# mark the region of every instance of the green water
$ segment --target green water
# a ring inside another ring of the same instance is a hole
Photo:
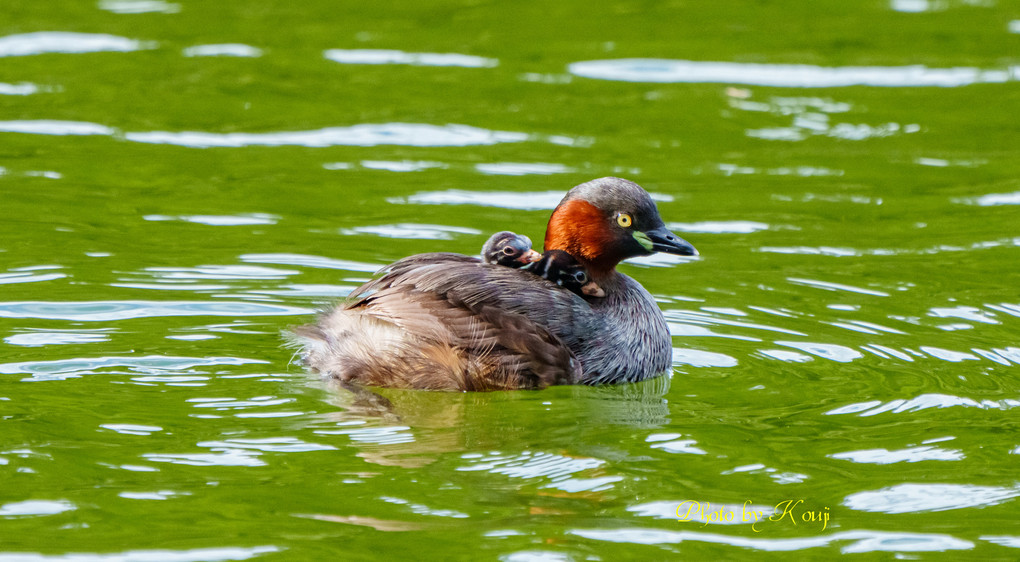
[[[1020,6],[1007,1],[743,2],[390,2],[90,2],[6,0],[0,26],[0,560],[128,561],[434,559],[559,560],[825,558],[842,553],[871,558],[1017,559],[1020,485],[1020,269]],[[540,241],[551,206],[573,185],[609,174],[634,180],[656,195],[664,220],[702,252],[698,259],[660,259],[621,266],[657,297],[676,337],[672,375],[637,385],[481,394],[381,391],[391,406],[341,392],[296,365],[280,334],[364,281],[382,264],[425,250],[476,253],[490,232],[510,228]]]

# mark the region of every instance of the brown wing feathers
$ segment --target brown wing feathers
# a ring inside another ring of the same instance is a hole
[[[313,343],[307,347],[306,360],[313,368],[334,377],[363,384],[428,389],[463,390],[491,390],[521,388],[540,388],[553,384],[577,383],[581,375],[580,364],[560,338],[524,315],[493,302],[492,269],[500,267],[482,264],[476,259],[454,254],[425,254],[401,260],[386,268],[383,276],[359,288],[352,302],[326,313],[319,324],[327,329],[311,326],[300,329],[296,334]],[[500,288],[497,268],[495,294],[508,287]]]

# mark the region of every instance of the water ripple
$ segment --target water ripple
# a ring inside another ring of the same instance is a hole
[[[943,394],[924,394],[911,399],[895,399],[886,403],[878,400],[850,404],[825,412],[826,415],[856,414],[862,417],[872,416],[887,412],[895,413],[914,412],[932,408],[965,407],[984,409],[994,409],[1005,410],[1020,407],[1020,399],[984,400],[980,402],[967,398]]]
[[[258,294],[288,297],[302,297],[306,298],[311,297],[345,297],[358,287],[354,285],[305,284],[288,284],[286,285],[281,285],[276,289],[258,289],[247,291],[252,294]]]
[[[63,273],[51,273],[37,274],[30,271],[19,271],[15,270],[8,273],[0,273],[0,285],[8,284],[42,282],[64,278],[68,276]]]
[[[791,347],[816,356],[838,362],[847,363],[864,356],[861,353],[851,348],[836,344],[831,344],[808,342],[774,341],[776,345]]]
[[[370,443],[382,445],[390,445],[416,442],[409,426],[380,426],[378,427],[358,427],[352,428],[315,430],[315,434],[330,435],[346,435],[353,441],[363,443]]]
[[[146,268],[145,272],[161,280],[188,282],[195,280],[281,280],[299,273],[299,271],[248,265],[204,265],[191,268],[173,267],[154,267]]]
[[[356,227],[340,229],[341,233],[347,235],[358,235],[369,234],[387,238],[435,240],[450,240],[459,234],[478,235],[483,233],[479,230],[470,228],[430,224],[404,223]]]
[[[795,352],[784,350],[763,349],[758,351],[763,355],[770,358],[786,362],[801,363],[812,361],[814,357]]]
[[[271,396],[260,396],[245,400],[238,400],[231,398],[198,398],[188,399],[187,402],[192,403],[198,408],[212,408],[216,410],[243,410],[260,407],[280,405],[293,402],[293,398],[278,398]]]
[[[15,121],[0,121],[0,132],[64,136],[111,135],[117,133],[115,129],[102,125],[88,122],[53,120],[19,120]]]
[[[727,475],[743,473],[752,474],[762,474],[767,475],[779,484],[792,484],[804,482],[810,477],[806,474],[791,472],[781,472],[776,468],[759,463],[739,466],[728,470],[723,471],[719,474]]]
[[[201,366],[263,364],[268,362],[260,360],[231,357],[213,357],[203,358],[160,356],[143,356],[139,357],[109,357],[81,358],[46,361],[31,361],[0,364],[0,374],[33,374],[26,381],[64,380],[91,374],[98,374],[99,369],[120,368],[127,368],[131,370],[130,374],[161,374],[170,371],[181,371]]]
[[[141,456],[149,461],[191,466],[234,466],[257,467],[266,466],[266,463],[258,458],[260,452],[251,450],[236,448],[222,448],[211,453],[169,454],[146,453]]]
[[[770,225],[763,223],[751,221],[736,221],[705,221],[694,223],[668,223],[667,227],[673,230],[689,232],[721,234],[726,233],[747,234],[770,229]]]
[[[148,436],[155,432],[163,431],[163,428],[158,426],[151,426],[132,424],[101,424],[100,427],[111,430],[124,435],[135,435]]]
[[[361,124],[345,127],[329,127],[315,130],[256,133],[216,133],[196,131],[173,132],[159,131],[124,133],[118,137],[128,141],[150,144],[165,144],[197,148],[265,146],[302,146],[315,148],[337,146],[379,146],[388,145],[426,147],[461,147],[523,142],[540,138],[526,133],[488,130],[471,126],[452,124],[441,126],[413,123],[386,123],[382,124]],[[119,135],[117,130],[103,125],[87,122],[48,120],[17,120],[13,121],[0,121],[0,132],[52,135]],[[580,140],[561,136],[549,136],[542,139],[555,144],[570,145],[578,144]]]
[[[209,448],[214,450],[235,448],[256,450],[263,452],[281,452],[285,453],[336,450],[335,446],[306,442],[300,439],[292,437],[284,437],[280,438],[268,438],[248,439],[238,438],[221,441],[215,441],[199,442],[197,446]]]
[[[297,266],[371,273],[379,271],[386,264],[372,264],[347,260],[342,260],[323,257],[299,254],[246,254],[239,257],[242,261],[254,263],[262,263]]]
[[[503,162],[498,162],[494,163],[483,163],[475,165],[475,169],[482,174],[491,175],[506,175],[511,176],[534,175],[546,175],[575,172],[576,170],[562,164],[542,163],[525,163]]]
[[[574,458],[550,453],[525,451],[517,455],[506,455],[495,452],[484,455],[472,453],[462,455],[462,458],[470,462],[467,466],[456,467],[456,471],[487,471],[494,474],[501,474],[516,478],[546,478],[552,481],[544,487],[558,489],[568,493],[587,491],[598,491],[611,488],[613,483],[623,479],[618,476],[609,476],[593,478],[579,478],[575,474],[602,466],[604,461],[592,458]]]
[[[652,443],[649,448],[657,448],[673,453],[681,453],[702,455],[706,455],[707,452],[695,446],[698,442],[694,439],[682,439],[683,435],[675,433],[669,433],[665,434],[653,434],[646,437],[645,442]]]
[[[903,462],[911,463],[931,460],[942,461],[954,461],[963,460],[965,455],[960,451],[928,446],[922,446],[892,451],[885,449],[870,449],[844,452],[827,455],[832,458],[848,460],[852,462],[866,464],[893,464]]]
[[[761,174],[775,176],[820,177],[845,175],[846,171],[815,166],[806,166],[767,168],[758,168],[728,163],[719,163],[716,168],[720,173],[726,176]],[[802,140],[802,136],[794,132],[793,137],[781,140]],[[749,136],[756,136],[749,133],[753,131],[748,131]]]
[[[117,496],[125,499],[144,500],[151,500],[160,501],[170,499],[174,497],[192,495],[188,492],[178,492],[170,490],[160,490],[153,492],[120,492]]]
[[[847,541],[853,541],[840,549],[842,553],[883,552],[927,552],[953,550],[968,550],[974,547],[974,543],[948,535],[873,531],[846,531],[824,536],[797,538],[747,538],[714,533],[687,531],[670,531],[637,528],[609,529],[572,529],[569,533],[585,538],[610,542],[648,545],[679,544],[685,541],[714,543],[763,551],[784,552],[826,547],[831,544]]]
[[[67,331],[53,331],[49,332],[32,332],[16,334],[4,338],[5,342],[11,345],[30,347],[77,344],[98,343],[110,341],[109,336],[102,331],[87,333]]]
[[[100,0],[98,7],[103,10],[118,14],[162,13],[169,14],[179,13],[182,5],[161,0]]]
[[[18,84],[0,83],[0,95],[11,95],[24,96],[34,94],[40,91],[40,87],[35,84],[23,82]]]
[[[960,199],[953,199],[954,202],[968,203],[980,206],[1020,205],[1020,191],[1019,192],[986,194],[976,198]]]
[[[397,204],[461,205],[472,205],[524,210],[550,210],[555,208],[563,198],[565,192],[559,191],[529,192],[482,191],[472,191],[456,189],[434,192],[421,192],[410,196],[388,198],[387,202]],[[672,196],[661,194],[651,193],[652,200],[669,202],[673,200]]]
[[[1020,549],[1020,536],[981,536],[980,538],[989,542],[1003,546]],[[1020,28],[1019,24],[1017,28]]]
[[[733,367],[739,364],[737,359],[731,356],[720,353],[686,348],[673,348],[672,353],[672,363],[675,365],[686,365],[696,367]]]
[[[892,514],[933,512],[975,507],[997,505],[1020,496],[1020,487],[998,487],[963,484],[920,484],[906,483],[874,491],[860,492],[847,496],[842,504],[852,509],[860,511]]]
[[[889,293],[886,292],[863,288],[850,285],[824,281],[789,277],[786,279],[792,283],[833,291],[845,291],[859,294],[888,297]]]
[[[0,37],[0,57],[35,55],[49,53],[85,53],[109,51],[124,52],[136,51],[155,47],[156,43],[140,41],[112,35],[53,31],[41,31]]]
[[[421,66],[446,66],[480,68],[495,67],[499,65],[499,60],[489,58],[453,53],[412,53],[396,50],[356,49],[351,50],[339,49],[331,49],[324,52],[324,57],[332,61],[344,64],[367,64],[371,65],[394,64]]]
[[[624,260],[624,263],[648,267],[672,267],[682,263],[700,260],[700,256],[681,256],[662,252],[658,252],[650,255],[634,257]]]
[[[792,64],[764,64],[658,59],[617,59],[575,62],[568,66],[569,72],[578,76],[605,80],[660,83],[722,83],[801,88],[824,88],[854,86],[903,87],[956,87],[982,83],[1004,83],[1017,80],[1020,75],[1020,67],[992,70],[987,70],[973,67],[931,68],[921,65],[893,67],[870,66],[848,67],[828,67]]]
[[[788,254],[819,255],[838,257],[880,256],[909,255],[932,255],[947,252],[969,252],[975,250],[984,250],[1003,247],[1020,246],[1020,237],[974,242],[966,245],[940,245],[919,249],[887,249],[883,248],[861,249],[847,247],[815,246],[793,246],[787,247],[763,246],[754,250],[761,252]],[[881,204],[881,200],[876,200],[876,204]]]
[[[216,44],[198,45],[186,48],[181,53],[187,57],[207,57],[224,56],[248,58],[254,58],[262,56],[262,50],[256,47],[244,44],[228,43],[230,44]]]
[[[0,317],[9,318],[29,318],[80,321],[111,321],[152,317],[187,316],[259,316],[304,315],[314,312],[303,308],[269,304],[241,302],[161,301],[104,301],[58,302],[26,301],[0,303]]]
[[[454,518],[468,518],[469,514],[453,510],[431,508],[425,505],[412,503],[401,498],[387,496],[383,496],[378,499],[384,502],[399,505],[406,505],[414,514]]]
[[[264,554],[281,551],[281,547],[270,546],[245,547],[219,547],[184,550],[135,550],[111,553],[75,553],[52,555],[33,553],[0,553],[0,562],[177,562],[214,562],[251,559]]]
[[[213,226],[269,225],[278,223],[280,216],[264,213],[243,213],[235,215],[180,215],[176,216],[152,214],[142,217],[148,221],[174,221],[178,220],[188,222]]]
[[[808,335],[798,331],[756,323],[737,320],[727,318],[723,318],[718,314],[713,314],[707,311],[695,311],[674,309],[664,311],[664,316],[668,321],[672,321],[683,324],[706,325],[718,325],[731,326],[786,334],[800,336]]]
[[[959,306],[955,307],[934,307],[930,309],[929,315],[940,318],[957,318],[987,324],[999,324],[1000,322],[995,319],[994,315],[986,312],[974,307],[964,306]]]
[[[129,141],[154,144],[168,144],[196,148],[261,146],[303,146],[307,147],[360,146],[366,147],[386,145],[425,147],[454,147],[488,145],[528,141],[532,137],[525,133],[488,130],[470,126],[453,124],[442,126],[412,123],[387,123],[383,124],[362,124],[345,127],[330,127],[316,130],[257,133],[214,133],[193,131],[177,132],[147,132],[125,133],[124,138]]]
[[[388,198],[387,202],[398,204],[457,205],[471,205],[495,207],[523,210],[543,210],[556,208],[565,193],[561,191],[529,192],[511,192],[489,191],[485,192],[451,189],[446,191],[432,192],[422,192],[410,196]]]
[[[7,518],[33,516],[41,516],[52,515],[76,509],[75,505],[67,501],[31,500],[9,503],[0,506],[0,518]],[[0,560],[2,560],[2,555],[0,555]]]
[[[446,163],[431,161],[414,161],[408,160],[394,161],[372,160],[362,160],[360,163],[362,167],[366,169],[387,171],[400,173],[415,172],[431,169],[444,169],[448,167]],[[325,169],[339,169],[335,166],[324,165]]]

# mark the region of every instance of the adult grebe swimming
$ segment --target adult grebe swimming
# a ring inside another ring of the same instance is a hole
[[[667,230],[649,193],[633,182],[617,178],[600,178],[572,188],[551,214],[545,238],[545,250],[562,250],[575,258],[605,297],[581,296],[528,271],[485,262],[477,258],[453,253],[416,254],[383,268],[382,276],[354,290],[348,301],[322,314],[316,323],[294,329],[305,363],[325,376],[363,385],[442,390],[534,389],[554,384],[596,384],[638,381],[664,373],[671,365],[671,339],[666,322],[651,295],[637,282],[614,269],[624,259],[660,252],[691,256],[698,254],[692,245]]]

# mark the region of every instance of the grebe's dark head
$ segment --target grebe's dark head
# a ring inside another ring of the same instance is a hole
[[[618,178],[609,177],[593,180],[577,186],[569,191],[553,212],[548,225],[545,240],[545,250],[563,250],[582,262],[591,274],[598,276],[608,274],[623,259],[661,252],[687,256],[698,255],[697,250],[689,243],[668,230],[661,219],[656,206],[647,192],[635,183]]]

